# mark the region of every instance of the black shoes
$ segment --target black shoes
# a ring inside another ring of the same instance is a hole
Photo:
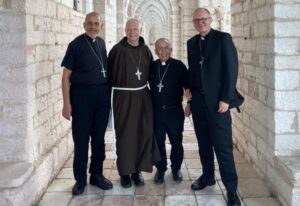
[[[74,185],[72,189],[72,193],[74,196],[79,195],[83,193],[86,185],[86,183],[76,181],[76,183]]]
[[[134,173],[131,175],[131,179],[135,182],[133,183],[137,186],[144,186],[145,182],[144,183],[144,179],[141,173],[142,172],[136,172],[138,173]]]
[[[207,186],[211,186],[215,184],[216,182],[214,178],[212,178],[208,179],[202,176],[200,177],[191,185],[191,189],[194,190],[201,190],[205,188]]]
[[[164,177],[165,171],[164,171],[157,169],[156,173],[154,177],[154,183],[157,184],[162,184],[164,181]]]
[[[173,178],[174,181],[182,181],[183,177],[183,176],[180,170],[172,170]]]
[[[113,188],[113,184],[107,179],[102,175],[91,175],[90,178],[90,184],[98,187],[104,190],[108,190]]]
[[[126,188],[130,188],[132,186],[130,176],[128,175],[124,175],[126,176],[120,176],[120,180],[122,187]]]
[[[237,194],[235,193],[231,193],[227,192],[227,205],[230,206],[241,206],[241,202]]]

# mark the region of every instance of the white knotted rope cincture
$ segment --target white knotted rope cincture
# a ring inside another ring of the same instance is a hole
[[[115,126],[114,119],[113,104],[113,100],[114,92],[115,90],[126,91],[136,91],[144,89],[149,86],[148,85],[148,84],[143,85],[145,86],[133,88],[125,87],[112,87],[111,98],[111,122],[113,137],[112,135],[113,140],[112,145],[112,151],[114,152],[115,162],[116,160],[116,137]]]

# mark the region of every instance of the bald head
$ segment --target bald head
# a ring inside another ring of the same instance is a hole
[[[172,48],[171,43],[167,38],[160,38],[156,40],[155,45],[156,48],[163,44],[169,48]]]
[[[93,39],[96,38],[96,37],[100,31],[102,26],[100,15],[96,12],[92,12],[87,14],[84,22],[83,25],[87,35]]]
[[[165,62],[169,59],[172,52],[172,49],[171,44],[169,40],[165,38],[162,38],[158,39],[155,43],[155,51],[161,62]]]
[[[211,16],[211,14],[209,10],[205,8],[200,7],[200,8],[195,9],[193,13],[193,18],[195,15],[196,14],[200,12],[204,12],[208,15]]]
[[[87,14],[85,18],[85,22],[89,21],[89,20],[91,17],[95,17],[99,19],[99,21],[101,21],[101,17],[100,17],[99,13],[95,12],[91,12]]]

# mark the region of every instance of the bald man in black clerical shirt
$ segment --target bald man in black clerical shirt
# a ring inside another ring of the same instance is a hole
[[[91,173],[90,180],[90,184],[94,185],[104,190],[111,189],[113,186],[111,182],[102,175],[103,169],[103,162],[105,158],[105,149],[104,136],[108,120],[110,108],[110,90],[108,84],[106,73],[107,69],[107,57],[105,45],[103,39],[97,36],[101,28],[101,20],[99,14],[95,12],[90,12],[86,17],[83,25],[86,32],[74,39],[69,45],[61,66],[64,67],[62,81],[63,103],[63,109],[62,113],[63,117],[69,120],[72,116],[72,130],[74,145],[74,154],[73,171],[76,182],[72,190],[72,195],[78,195],[84,192],[87,176],[86,172],[88,160],[88,150],[89,140],[91,136],[91,162],[89,172]]]
[[[161,185],[164,181],[164,175],[167,168],[167,160],[165,142],[167,133],[172,147],[170,156],[173,179],[176,181],[182,181],[182,174],[180,170],[183,159],[182,135],[184,124],[184,113],[182,105],[182,100],[184,88],[187,86],[187,67],[180,61],[170,57],[172,50],[171,44],[169,40],[165,38],[160,38],[155,43],[155,51],[159,59],[153,62],[150,69],[149,80],[154,111],[154,126],[155,136],[159,149],[161,159],[155,166],[158,168],[154,178],[154,182]]]

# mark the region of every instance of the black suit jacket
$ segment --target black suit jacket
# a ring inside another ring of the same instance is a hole
[[[218,109],[219,101],[221,100],[230,104],[230,107],[238,107],[243,101],[242,96],[237,92],[236,87],[238,72],[238,58],[236,49],[233,43],[232,38],[230,34],[211,29],[205,43],[205,52],[202,69],[199,64],[199,57],[197,56],[199,47],[199,34],[193,37],[187,41],[188,62],[190,79],[190,87],[193,93],[193,84],[192,77],[195,70],[201,69],[201,77],[205,100],[210,111],[217,111]]]

